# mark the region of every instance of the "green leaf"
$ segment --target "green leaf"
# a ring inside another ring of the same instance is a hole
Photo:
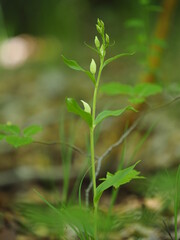
[[[101,87],[101,91],[106,94],[110,95],[114,95],[125,94],[130,96],[130,97],[129,101],[134,104],[136,104],[144,102],[146,98],[152,95],[162,92],[162,89],[160,85],[149,83],[142,83],[138,84],[134,87],[131,86],[126,84],[121,84],[117,82],[110,82],[112,83],[103,84]]]
[[[79,71],[83,71],[84,72],[85,71],[77,62],[73,60],[69,60],[62,55],[63,60],[66,65],[72,69]]]
[[[131,95],[132,93],[133,95],[133,87],[129,85],[125,84],[121,84],[117,82],[110,82],[112,83],[103,84],[100,89],[103,93],[105,93],[109,95],[127,94]]]
[[[0,125],[0,131],[2,131],[9,134],[19,134],[20,132],[20,131],[19,127],[15,125],[1,124]]]
[[[83,43],[89,48],[97,53],[98,53],[98,50],[95,48],[91,46],[85,42]]]
[[[108,64],[117,59],[124,56],[129,56],[135,54],[133,53],[121,53],[123,54],[119,54],[106,60],[104,63],[103,67],[104,67]]]
[[[29,137],[24,137],[18,136],[12,135],[14,136],[6,136],[5,138],[7,142],[8,143],[15,147],[15,148],[25,145],[32,143],[32,139]]]
[[[158,93],[162,92],[162,88],[159,85],[150,83],[141,83],[139,84],[138,84],[134,87],[133,94],[131,94],[129,101],[134,104],[139,104],[145,102],[146,98],[152,95],[154,95]]]
[[[30,126],[24,129],[23,132],[24,136],[26,137],[30,137],[36,134],[42,130],[42,127],[37,125],[33,125],[31,126]]]
[[[71,98],[66,98],[66,103],[68,111],[77,114],[75,115],[79,115],[82,119],[86,121],[86,122],[89,126],[90,128],[92,125],[92,119],[91,114],[88,113],[83,110],[78,104],[75,99]]]
[[[158,93],[162,92],[162,88],[159,85],[150,83],[143,83],[136,85],[134,89],[134,95],[140,97],[146,97],[157,94]]]
[[[85,71],[85,74],[91,79],[94,84],[95,84],[96,81],[94,75],[89,71]]]
[[[106,177],[102,183],[97,187],[96,191],[96,195],[94,201],[97,203],[99,200],[103,192],[107,189],[111,187],[118,188],[122,185],[127,183],[131,181],[132,179],[136,179],[145,178],[141,176],[138,175],[141,173],[135,170],[134,171],[135,166],[140,162],[138,162],[133,165],[125,169],[117,171],[115,174],[107,173]]]
[[[111,110],[113,111],[109,110],[106,110],[102,112],[96,117],[95,122],[95,126],[99,124],[101,122],[106,118],[110,117],[111,116],[119,116],[125,112],[127,110],[131,110],[136,111],[133,107],[129,106],[126,106],[128,107],[118,110]]]
[[[95,78],[92,73],[82,68],[77,62],[73,60],[69,60],[62,55],[63,60],[66,65],[72,69],[76,70],[77,71],[81,71],[85,73],[92,81],[94,84],[95,82]]]

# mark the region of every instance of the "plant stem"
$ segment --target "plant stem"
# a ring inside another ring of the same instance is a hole
[[[96,195],[96,184],[95,169],[95,165],[94,150],[94,129],[93,126],[90,130],[90,143],[91,157],[91,161],[92,173],[93,189],[93,197],[97,196]]]
[[[90,129],[90,141],[91,159],[92,173],[93,191],[93,199],[94,213],[95,221],[94,234],[95,240],[97,239],[97,211],[98,205],[95,201],[94,199],[96,198],[96,176],[95,163],[94,138],[95,121],[96,113],[96,108],[97,96],[98,90],[101,74],[103,67],[104,58],[101,57],[100,60],[100,65],[97,80],[95,86],[93,98],[92,118],[92,126]]]
[[[96,196],[96,183],[95,166],[95,162],[94,145],[94,132],[95,126],[94,121],[95,123],[96,110],[97,94],[100,80],[101,74],[103,67],[104,58],[101,58],[100,61],[100,66],[97,79],[95,86],[95,88],[93,98],[92,118],[92,127],[90,129],[90,142],[91,158],[92,172],[93,190],[93,198],[94,200]],[[95,211],[97,211],[97,207],[93,199],[93,204],[95,209]]]

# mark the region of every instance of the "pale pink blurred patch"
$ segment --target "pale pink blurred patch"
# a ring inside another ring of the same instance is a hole
[[[6,68],[8,68],[10,69],[22,66],[29,58],[33,53],[34,52],[36,47],[36,42],[34,38],[33,40],[33,37],[26,35],[22,35],[20,36],[14,37],[6,40],[1,43],[0,46],[0,65]]]

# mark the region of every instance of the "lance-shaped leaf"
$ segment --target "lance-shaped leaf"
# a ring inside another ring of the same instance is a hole
[[[98,50],[91,46],[85,42],[83,43],[89,48],[97,53],[98,53]],[[100,44],[100,43],[99,42],[99,44]]]
[[[63,60],[66,65],[72,69],[76,70],[77,71],[81,71],[85,73],[92,81],[94,83],[95,83],[95,79],[92,73],[82,68],[76,61],[72,60],[70,60],[66,58],[62,55]]]
[[[72,69],[79,71],[83,71],[84,72],[85,71],[76,61],[72,60],[70,60],[66,58],[62,55],[63,60],[66,65]]]
[[[101,122],[106,118],[113,116],[119,116],[125,112],[127,110],[132,110],[136,112],[136,111],[132,106],[128,106],[122,109],[116,110],[106,110],[102,112],[99,114],[98,115],[95,120],[95,126],[99,124]]]
[[[79,115],[82,119],[86,121],[86,122],[91,128],[92,124],[92,117],[90,113],[84,111],[78,104],[75,99],[71,98],[66,98],[66,102],[68,111],[77,114],[75,115]]]
[[[110,82],[112,83],[107,83],[102,85],[100,89],[101,91],[102,92],[109,95],[127,94],[129,95],[133,94],[133,87],[129,85],[125,84],[123,84],[116,82]]]
[[[140,162],[138,162],[133,165],[125,169],[117,171],[115,174],[107,173],[106,178],[100,180],[103,180],[103,184],[102,182],[97,188],[96,191],[96,195],[94,199],[95,202],[97,203],[99,200],[103,192],[107,189],[111,187],[118,188],[122,185],[127,183],[131,181],[132,179],[136,179],[145,178],[141,176],[138,175],[141,173],[135,170],[134,171],[135,166]]]
[[[103,67],[104,67],[108,64],[115,60],[124,56],[129,56],[135,54],[133,53],[121,53],[123,54],[119,54],[106,60],[104,63]]]
[[[24,129],[23,132],[24,136],[26,137],[30,137],[36,134],[42,130],[42,127],[37,125],[33,125],[31,126],[30,126]]]

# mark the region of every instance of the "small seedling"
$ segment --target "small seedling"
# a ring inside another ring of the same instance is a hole
[[[0,124],[0,140],[4,140],[11,145],[16,148],[29,144],[33,142],[33,136],[42,130],[42,127],[41,127],[37,125],[32,125],[23,129],[21,132],[20,128],[16,125],[14,125],[10,122],[5,123],[7,124]]]

